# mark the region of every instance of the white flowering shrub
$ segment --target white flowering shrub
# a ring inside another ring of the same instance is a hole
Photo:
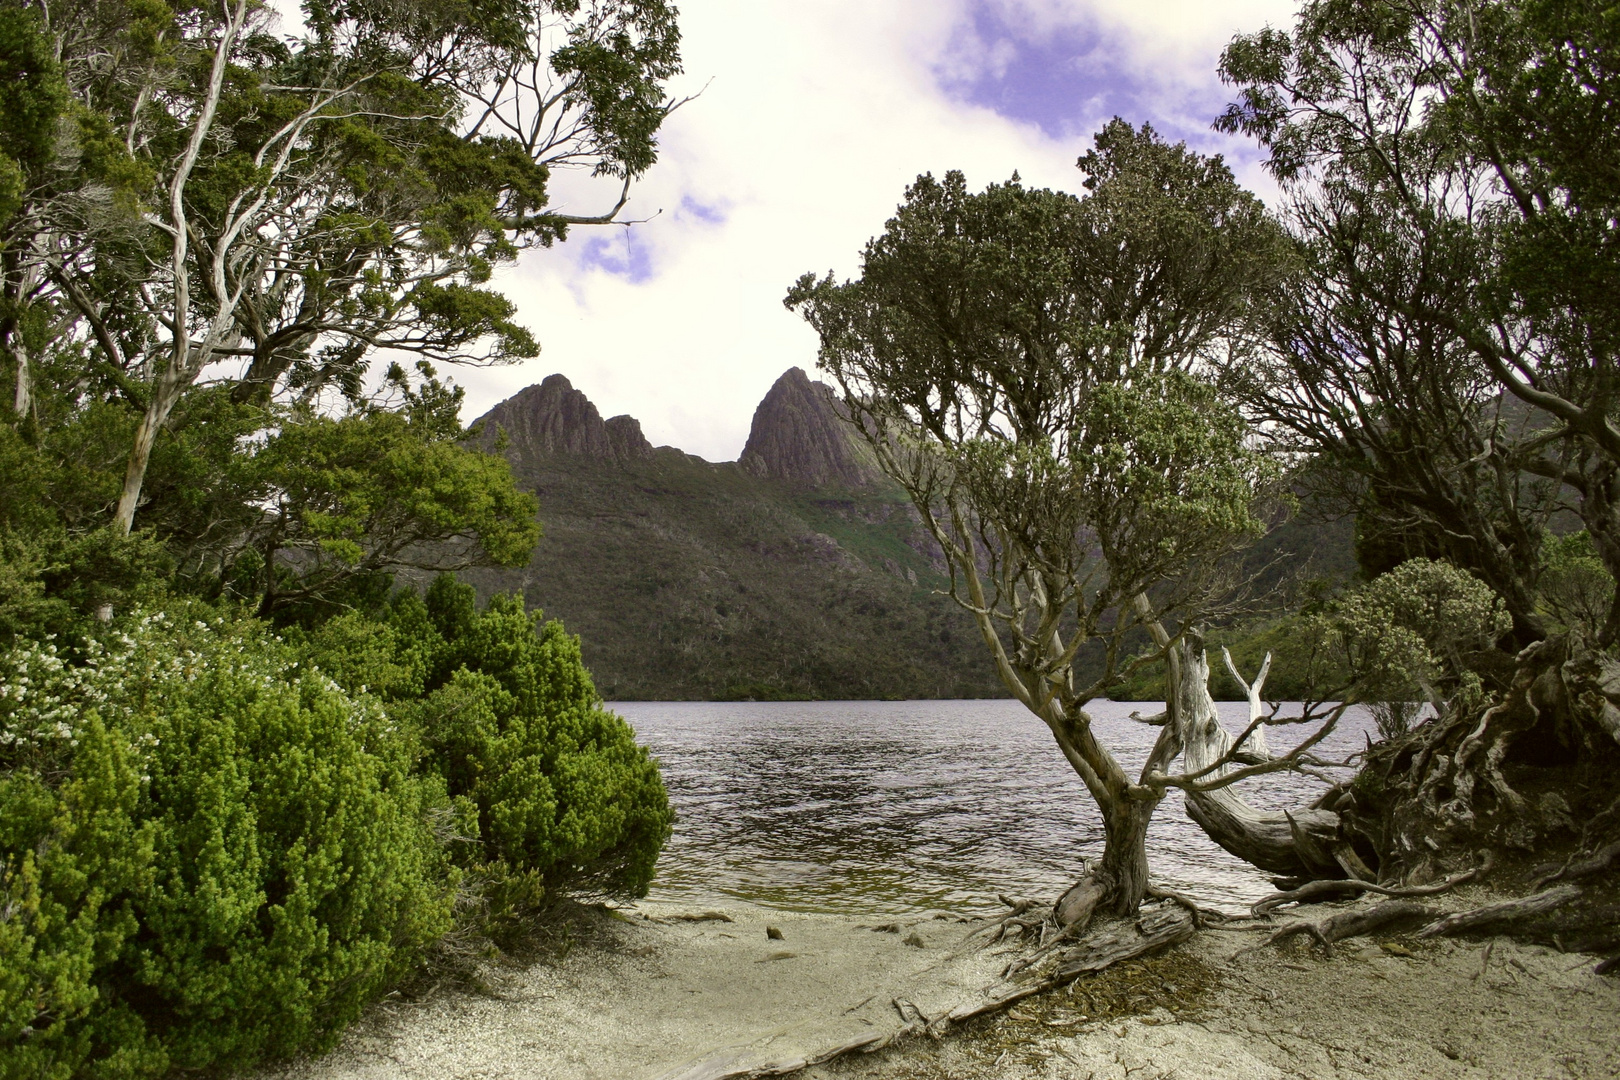
[[[347,693],[325,674],[298,664],[290,650],[256,623],[159,613],[69,656],[53,641],[20,646],[0,658],[0,910],[11,914],[0,921],[0,1075],[158,1075],[167,1070],[234,1066],[329,1043],[373,996],[390,986],[449,925],[454,874],[427,823],[446,803],[441,779],[415,771],[418,748],[371,697]]]

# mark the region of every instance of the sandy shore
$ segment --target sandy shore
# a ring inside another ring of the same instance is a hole
[[[1095,980],[1027,999],[1007,1012],[954,1025],[940,1037],[938,1018],[977,1000],[1009,958],[1000,948],[985,948],[984,925],[947,915],[897,920],[787,914],[734,903],[713,910],[648,903],[577,925],[573,946],[531,963],[490,965],[486,992],[439,991],[418,1002],[384,1002],[329,1055],[262,1075],[264,1080],[349,1080],[485,1078],[585,1080],[703,1080],[796,1072],[806,1080],[858,1077],[940,1080],[1037,1077],[1082,1080],[1489,1077],[1582,1079],[1620,1077],[1620,980],[1591,974],[1593,959],[1497,940],[1486,959],[1484,943],[1351,939],[1326,957],[1311,948],[1249,950],[1257,935],[1207,931],[1171,954],[1114,969]]]

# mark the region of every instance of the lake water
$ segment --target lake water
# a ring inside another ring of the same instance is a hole
[[[654,898],[704,903],[734,898],[784,910],[867,914],[989,910],[997,907],[996,893],[1053,899],[1078,877],[1081,859],[1096,859],[1102,848],[1101,818],[1045,727],[1013,700],[955,701],[736,703],[614,703],[659,760],[677,818],[651,893]],[[1179,793],[1172,793],[1158,808],[1149,833],[1149,858],[1155,880],[1223,909],[1238,909],[1272,890],[1265,875],[1221,850],[1186,817]],[[1136,776],[1158,730],[1128,719],[1132,709],[1156,713],[1158,703],[1092,703],[1097,735]],[[1319,782],[1304,776],[1277,774],[1244,784],[1244,793],[1256,806],[1300,806],[1321,790]],[[1319,752],[1361,749],[1371,722],[1362,710],[1352,710]],[[1223,720],[1234,733],[1247,725],[1246,703],[1221,703]],[[1288,745],[1286,727],[1270,731],[1273,749]]]

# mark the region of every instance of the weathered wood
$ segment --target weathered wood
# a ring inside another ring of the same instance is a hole
[[[1059,952],[1056,965],[1041,964],[1020,971],[1015,979],[986,989],[981,998],[960,1004],[934,1022],[939,1028],[1002,1009],[1017,1001],[1064,983],[1086,972],[1102,970],[1116,963],[1157,952],[1190,939],[1196,930],[1196,922],[1192,913],[1178,904],[1168,903],[1161,906],[1144,909],[1136,919],[1118,921],[1094,930],[1074,946]]]
[[[1282,927],[1263,944],[1272,945],[1298,934],[1308,934],[1324,947],[1345,938],[1365,935],[1390,926],[1433,919],[1438,912],[1434,909],[1409,900],[1391,900],[1370,909],[1340,913],[1318,923],[1300,921]]]
[[[1340,840],[1338,815],[1330,810],[1302,808],[1291,812],[1259,810],[1244,801],[1231,786],[1208,791],[1186,791],[1186,812],[1219,846],[1241,859],[1274,874],[1310,879],[1346,877],[1345,871],[1331,853]],[[1183,764],[1188,773],[1199,773],[1225,758],[1235,741],[1220,723],[1215,705],[1208,691],[1209,668],[1206,653],[1191,634],[1180,646],[1183,677],[1173,712],[1182,728]],[[1210,775],[1219,777],[1225,770],[1224,766]]]
[[[1538,878],[1532,887],[1539,889],[1555,881],[1584,877],[1603,872],[1620,863],[1620,841],[1616,841],[1599,849],[1586,859],[1569,861],[1555,871]]]
[[[1190,939],[1197,928],[1193,914],[1178,904],[1171,903],[1145,911],[1136,920],[1118,922],[1099,929],[1060,955],[1054,975],[1059,982],[1087,972],[1098,971],[1123,961],[1150,954]]]
[[[1089,923],[1098,905],[1108,894],[1112,884],[1096,872],[1085,876],[1062,895],[1054,906],[1053,914],[1058,925],[1065,930],[1074,927],[1084,930]]]
[[[1620,744],[1620,662],[1598,650],[1572,650],[1573,656],[1562,665],[1561,673],[1572,691],[1577,705],[1599,728]]]
[[[1477,932],[1503,927],[1516,921],[1545,913],[1580,896],[1581,889],[1572,885],[1564,885],[1522,898],[1489,905],[1448,915],[1422,928],[1418,933],[1418,937],[1444,936]]]
[[[1251,906],[1251,912],[1259,917],[1289,903],[1312,903],[1346,898],[1368,892],[1393,897],[1417,897],[1438,895],[1487,873],[1492,861],[1488,858],[1479,867],[1453,875],[1440,882],[1425,886],[1401,887],[1386,887],[1369,881],[1354,879],[1313,881],[1293,889],[1277,893],[1262,899]]]
[[[1272,654],[1268,651],[1252,684],[1242,677],[1228,649],[1224,645],[1221,650],[1225,664],[1230,674],[1243,690],[1249,705],[1249,726],[1253,724],[1267,713],[1262,696],[1263,689],[1272,661]],[[1264,726],[1258,726],[1244,741],[1244,745],[1240,749],[1240,755],[1252,761],[1266,760],[1272,757]]]

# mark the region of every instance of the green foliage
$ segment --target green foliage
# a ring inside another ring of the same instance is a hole
[[[1540,592],[1546,523],[1564,512],[1579,517],[1611,578],[1620,572],[1620,526],[1608,494],[1620,452],[1613,405],[1620,390],[1620,322],[1613,296],[1620,265],[1620,128],[1614,121],[1620,86],[1620,23],[1609,0],[1309,0],[1289,30],[1269,29],[1235,38],[1222,57],[1221,75],[1238,93],[1216,127],[1254,136],[1269,153],[1267,166],[1291,194],[1289,213],[1306,269],[1269,331],[1274,355],[1251,376],[1251,401],[1293,450],[1322,453],[1349,476],[1338,488],[1362,519],[1364,565],[1375,571],[1412,555],[1444,558],[1485,580],[1507,603],[1519,648],[1548,635],[1547,616],[1564,621]],[[1596,641],[1606,648],[1620,644],[1620,611],[1612,602]]]
[[[121,488],[123,468],[119,447],[133,420],[112,403],[76,404],[52,393],[42,402],[49,421],[34,441],[0,421],[0,638],[15,633],[61,633],[105,603],[118,610],[151,603],[163,589],[248,603],[279,620],[314,620],[351,607],[373,608],[385,598],[399,569],[453,570],[481,564],[510,565],[525,563],[540,535],[535,497],[517,489],[505,458],[467,444],[458,417],[463,394],[422,364],[412,377],[396,367],[375,399],[334,416],[314,411],[234,402],[227,386],[191,394],[153,453],[142,511],[145,528],[126,539],[99,524]]]
[[[54,636],[66,640],[91,623],[105,606],[115,609],[155,602],[167,593],[167,575],[173,565],[162,545],[145,532],[123,537],[105,527],[82,535],[54,529],[38,533],[0,532],[0,648],[24,640],[39,640]]]
[[[0,829],[4,829],[5,902],[27,916],[0,926],[7,961],[0,984],[0,1062],[6,1075],[156,1076],[169,1068],[245,1067],[260,1058],[328,1045],[365,1004],[400,977],[449,925],[453,877],[427,819],[446,800],[437,778],[413,771],[420,748],[373,702],[346,694],[321,672],[299,663],[255,625],[201,620],[197,609],[148,617],[90,648],[86,663],[66,664],[52,645],[27,645],[6,654],[0,753]]]
[[[57,748],[54,764],[70,769],[68,781],[48,784],[32,768],[0,771],[0,904],[9,914],[0,924],[0,1076],[67,1080],[94,1061],[102,1076],[156,1075],[164,1068],[165,1056],[125,1005],[109,1002],[100,990],[101,974],[116,964],[139,928],[132,899],[152,891],[154,826],[137,818],[142,784],[135,754],[124,735],[108,730],[93,712],[72,730],[71,746]],[[31,683],[9,682],[6,705],[15,705],[21,686],[49,694],[52,672],[40,670],[49,654],[35,654]],[[4,660],[9,678],[16,679],[21,666],[15,653]],[[0,753],[9,759],[26,749],[9,740]]]
[[[1157,566],[1146,577],[1170,576],[1191,557],[1261,534],[1265,527],[1256,515],[1256,493],[1273,489],[1282,474],[1278,463],[1251,446],[1244,417],[1209,385],[1179,371],[1134,380],[1128,385],[1109,383],[1098,387],[1088,396],[1069,443],[1072,466],[1081,472],[1085,521],[1090,524],[1111,566],[1128,565],[1130,552],[1150,553]]]
[[[868,242],[856,281],[801,277],[785,298],[821,335],[821,363],[837,380],[884,470],[904,487],[943,546],[962,603],[996,611],[981,617],[1020,672],[1017,693],[1035,700],[1073,681],[1064,671],[1087,638],[1122,636],[1138,618],[1137,598],[1152,594],[1156,618],[1183,618],[1209,601],[1214,563],[1262,531],[1257,514],[1278,473],[1246,440],[1247,422],[1205,381],[1210,362],[1231,352],[1254,321],[1258,296],[1286,267],[1286,245],[1261,203],[1237,184],[1225,164],[1115,119],[1080,163],[1087,195],[1024,188],[1017,178],[971,194],[961,173],[919,177],[883,233]],[[1102,684],[1060,690],[1068,715]],[[1108,668],[1119,654],[1114,640],[1106,650]]]
[[[238,558],[222,561],[219,571],[235,592],[259,598],[267,615],[286,606],[341,603],[346,582],[404,567],[451,569],[476,564],[519,565],[526,561],[540,537],[535,496],[517,490],[505,458],[463,445],[456,417],[462,394],[434,384],[429,373],[429,386],[421,393],[411,393],[401,409],[366,408],[337,419],[311,415],[284,426],[253,454],[232,456],[233,487],[226,490],[230,505],[242,511],[268,505],[275,509],[243,522]]]
[[[309,637],[308,654],[352,687],[357,679],[390,702],[389,713],[416,727],[428,753],[424,766],[436,774],[464,817],[463,842],[454,849],[461,864],[498,887],[527,874],[551,897],[573,890],[613,895],[644,896],[673,820],[656,765],[622,719],[604,708],[581,659],[578,642],[557,623],[526,612],[517,597],[497,596],[480,612],[472,588],[441,575],[422,599],[407,591],[392,602],[382,632],[367,632],[358,616],[333,621]]]
[[[35,11],[9,5],[0,9],[0,229],[22,205],[25,189],[41,165],[49,161],[57,118],[68,104],[68,91],[49,40]]]
[[[1583,530],[1563,536],[1547,535],[1543,544],[1544,568],[1537,583],[1540,602],[1551,617],[1565,628],[1580,633],[1588,642],[1597,640],[1608,623],[1616,591],[1615,580],[1598,554],[1589,534]]]
[[[1494,647],[1495,641],[1510,626],[1501,600],[1482,581],[1447,563],[1415,558],[1342,597],[1312,621],[1312,642],[1346,670],[1357,698],[1371,703],[1382,733],[1388,738],[1406,729],[1414,712],[1400,703],[1433,702],[1438,707],[1447,699],[1477,699],[1484,689],[1471,657]]]

